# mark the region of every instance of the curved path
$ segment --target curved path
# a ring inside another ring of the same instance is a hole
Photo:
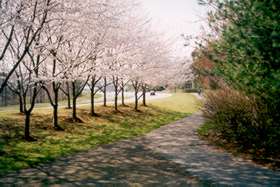
[[[236,158],[227,153],[220,151],[209,145],[204,141],[200,140],[195,131],[204,121],[201,114],[197,113],[189,117],[165,126],[150,133],[145,136],[130,140],[121,141],[113,144],[103,146],[96,149],[59,159],[52,163],[41,165],[35,168],[22,170],[0,178],[0,186],[105,186],[192,186],[259,186],[280,186],[280,172],[270,170],[256,165],[251,162]]]

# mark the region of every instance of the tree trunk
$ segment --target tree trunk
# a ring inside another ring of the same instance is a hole
[[[76,98],[77,100],[76,95],[76,89],[75,82],[72,82],[72,98],[73,96],[72,101],[72,117],[73,121],[77,121],[78,120],[77,116],[76,105]]]
[[[30,141],[32,139],[30,135],[30,119],[31,113],[29,112],[25,112],[25,132],[24,136],[25,140]]]
[[[94,99],[94,95],[91,95],[91,116],[96,116],[95,109],[95,108],[94,101],[95,103]]]
[[[54,105],[53,108],[53,124],[55,129],[58,129],[59,128],[58,123],[58,105]]]
[[[27,107],[26,104],[26,95],[27,97],[26,93],[23,97],[25,119],[24,132],[24,136],[26,141],[36,141],[36,139],[32,138],[30,134],[30,120],[31,114],[35,106],[36,101],[36,97],[38,93],[37,86],[37,84],[35,84],[35,88],[34,86],[32,94],[31,96],[31,90],[30,93],[30,107],[29,109],[25,108]]]
[[[125,93],[124,86],[123,84],[122,86],[121,92],[122,100],[122,106],[125,106],[125,96],[124,93],[125,95],[124,91]]]
[[[68,102],[67,105],[68,103],[67,108],[69,109],[73,108],[71,106],[71,101],[70,88],[68,81],[66,84],[67,88],[67,94],[68,92],[67,96],[67,100]]]
[[[118,77],[117,77],[112,81],[114,82],[115,94],[114,104],[115,108],[114,106],[116,112],[117,110],[118,112]]]
[[[87,79],[82,86],[77,88],[76,85],[77,82],[75,81],[72,82],[72,102],[73,100],[72,105],[72,116],[73,122],[83,123],[83,121],[79,118],[77,116],[77,103],[76,105],[78,97],[81,95],[86,85],[88,84],[89,77],[89,75]]]
[[[24,110],[22,97],[19,93],[19,107],[20,113],[24,113]]]
[[[146,101],[146,88],[147,87],[143,86],[143,97],[142,95],[143,99],[143,106],[147,106]]]
[[[72,108],[71,105],[71,98],[69,93],[67,97],[68,102],[67,105],[67,109],[71,109]]]
[[[60,89],[55,90],[57,89],[55,89],[56,85],[54,81],[53,83],[54,99],[53,114],[53,124],[55,128],[59,128],[58,125],[58,90]]]
[[[55,129],[59,131],[63,131],[64,130],[63,128],[59,126],[58,119],[58,109],[59,103],[58,105],[59,97],[58,99],[59,95],[59,89],[54,89],[54,98],[53,113],[53,125]]]
[[[72,115],[73,121],[77,121],[78,118],[77,117],[76,104],[76,99],[74,96],[72,102],[73,102],[72,105]]]
[[[106,107],[107,105],[107,79],[108,78],[104,77],[104,93],[103,91],[104,95],[104,101],[103,106]]]
[[[96,116],[94,102],[95,104],[95,97],[94,99],[95,94],[94,91],[95,93],[94,85],[94,81],[92,81],[91,96],[91,116]]]
[[[115,111],[118,111],[118,90],[116,86],[115,89],[115,100],[114,98]]]
[[[138,92],[136,87],[135,90],[135,106],[134,107],[135,111],[138,111]]]

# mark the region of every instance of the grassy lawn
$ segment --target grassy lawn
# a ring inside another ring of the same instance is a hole
[[[153,101],[152,102],[152,106],[158,107],[165,110],[170,111],[185,113],[192,113],[197,111],[200,107],[200,103],[196,98],[194,95],[185,93],[175,93],[170,97]]]
[[[149,107],[141,107],[141,112],[133,112],[132,106],[126,107],[120,107],[120,113],[114,112],[112,107],[97,107],[97,111],[101,117],[90,117],[88,109],[85,106],[79,109],[79,116],[85,123],[71,123],[69,119],[70,114],[70,110],[60,109],[59,113],[60,124],[66,131],[54,131],[51,126],[52,119],[51,110],[47,109],[43,110],[36,110],[31,118],[32,134],[38,141],[30,143],[23,141],[23,116],[17,113],[5,112],[0,112],[0,175],[4,174],[10,171],[34,166],[39,163],[55,160],[55,158],[75,153],[76,152],[90,149],[102,144],[110,143],[118,140],[130,138],[148,133],[152,130],[188,115],[198,109],[198,103],[195,97],[189,94],[178,93],[168,98],[158,100],[151,102]]]

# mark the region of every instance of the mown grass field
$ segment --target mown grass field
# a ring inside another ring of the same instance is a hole
[[[0,112],[0,176],[10,171],[34,166],[40,163],[54,160],[55,158],[94,148],[99,145],[111,143],[118,140],[130,138],[145,134],[161,126],[184,117],[198,110],[199,103],[193,95],[180,93],[171,95],[171,97],[153,101],[149,103],[149,107],[141,107],[141,112],[137,112],[133,111],[133,106],[124,107],[120,107],[120,112],[116,113],[112,107],[104,107],[98,106],[97,111],[100,117],[90,117],[88,107],[84,106],[79,109],[78,114],[84,123],[72,123],[69,117],[72,110],[60,109],[59,114],[60,124],[64,129],[64,131],[55,131],[52,127],[52,111],[49,109],[36,109],[31,119],[31,134],[38,140],[35,142],[25,142],[23,139],[23,116],[15,112]]]

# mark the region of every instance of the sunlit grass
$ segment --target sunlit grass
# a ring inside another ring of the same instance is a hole
[[[191,113],[195,112],[200,108],[201,104],[196,98],[194,95],[180,92],[174,94],[170,97],[158,100],[152,102],[152,106],[160,107],[161,108],[171,111],[186,113]]]
[[[112,107],[97,107],[97,111],[100,117],[90,117],[88,109],[83,108],[79,110],[79,116],[85,123],[71,123],[69,119],[71,110],[60,109],[59,115],[60,124],[66,131],[56,131],[52,129],[51,110],[37,110],[32,116],[32,135],[38,140],[32,143],[23,141],[23,116],[17,113],[0,113],[0,175],[10,171],[33,166],[43,162],[55,160],[55,158],[75,153],[76,152],[90,149],[102,144],[110,143],[118,140],[130,138],[145,134],[161,126],[184,117],[197,110],[197,100],[192,95],[179,93],[181,94],[176,94],[171,97],[155,101],[148,107],[141,107],[141,112],[134,112],[132,106],[126,107],[120,107],[120,113],[115,113]]]

